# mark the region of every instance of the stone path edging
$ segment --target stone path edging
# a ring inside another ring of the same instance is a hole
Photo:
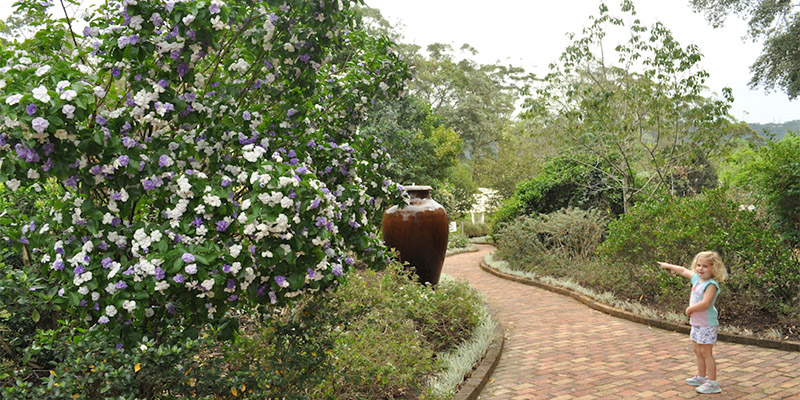
[[[456,393],[455,400],[476,400],[492,375],[500,360],[504,348],[505,340],[503,327],[498,320],[490,316],[496,325],[493,334],[494,338],[488,347],[484,356],[479,363],[460,390]]]
[[[658,328],[670,331],[688,334],[691,329],[689,325],[684,325],[657,319],[649,318],[616,308],[607,305],[596,301],[589,297],[565,288],[550,285],[524,277],[504,273],[489,265],[484,259],[479,265],[482,269],[498,277],[528,285],[535,286],[552,292],[571,297],[595,310],[620,318]],[[718,339],[723,341],[789,351],[800,351],[800,342],[786,341],[780,341],[723,333],[718,333]]]

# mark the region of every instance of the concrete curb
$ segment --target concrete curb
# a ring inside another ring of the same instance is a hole
[[[502,272],[490,266],[484,260],[479,264],[482,269],[501,278],[536,287],[570,297],[598,311],[620,318],[658,328],[670,331],[688,334],[692,328],[688,325],[679,324],[662,320],[649,318],[603,304],[594,300],[589,297],[568,289],[549,285],[523,277],[513,275]],[[721,341],[789,351],[800,351],[800,342],[786,341],[780,341],[723,333],[719,333],[717,338]]]
[[[446,255],[446,257],[459,254],[479,251],[478,247],[473,245],[472,247],[460,248],[453,249],[451,250],[447,250]]]
[[[504,332],[502,325],[498,320],[492,318],[496,325],[494,332],[494,338],[488,347],[484,356],[470,376],[455,396],[455,400],[476,400],[491,377],[499,362],[504,348],[505,339]]]

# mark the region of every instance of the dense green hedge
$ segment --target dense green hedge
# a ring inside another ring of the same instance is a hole
[[[513,196],[507,200],[497,209],[491,222],[492,231],[496,232],[501,225],[512,221],[519,216],[542,214],[548,214],[567,207],[573,207],[587,210],[591,208],[602,210],[614,215],[622,214],[623,208],[621,191],[611,190],[603,190],[608,186],[602,183],[607,179],[600,171],[602,165],[589,166],[566,157],[555,157],[544,164],[539,174],[519,184]]]
[[[525,234],[526,229],[530,231],[531,221],[523,219],[506,227],[505,233],[498,236],[498,253],[508,260],[514,267],[545,275],[568,277],[586,286],[602,291],[609,291],[624,299],[641,302],[662,310],[679,312],[685,308],[688,296],[687,281],[658,268],[655,261],[665,261],[688,266],[698,251],[713,250],[720,252],[730,272],[729,279],[723,284],[719,304],[722,322],[742,326],[761,324],[758,328],[780,328],[796,325],[800,320],[800,259],[775,231],[769,230],[770,223],[761,213],[743,207],[727,198],[724,190],[717,189],[696,197],[640,203],[629,212],[609,224],[607,235],[596,256],[577,260],[573,257],[564,257],[564,251],[541,251],[541,235]],[[539,226],[536,231],[547,230]]]

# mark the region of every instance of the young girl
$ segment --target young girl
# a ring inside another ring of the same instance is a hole
[[[721,389],[716,379],[716,364],[713,354],[713,345],[717,342],[718,320],[718,313],[714,303],[720,291],[720,282],[724,281],[727,276],[727,272],[719,254],[711,251],[705,251],[697,254],[692,263],[691,270],[677,265],[661,262],[657,262],[660,267],[671,270],[684,277],[691,279],[692,289],[689,307],[685,309],[685,314],[690,317],[691,331],[690,335],[697,360],[697,375],[685,380],[688,385],[697,386],[696,391],[700,393],[720,393]]]

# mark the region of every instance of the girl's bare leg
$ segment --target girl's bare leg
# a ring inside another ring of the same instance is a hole
[[[707,377],[706,373],[707,369],[706,359],[702,350],[702,345],[696,342],[693,342],[693,349],[696,356],[697,362],[697,376],[703,377]],[[707,378],[711,379],[710,376]]]
[[[703,359],[704,368],[707,373],[707,378],[710,380],[716,381],[716,364],[715,360],[713,356],[713,345],[709,344],[703,344],[699,345],[695,345],[700,347],[700,351]]]

